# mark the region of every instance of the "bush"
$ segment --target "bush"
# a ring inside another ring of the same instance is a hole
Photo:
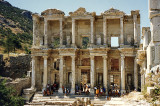
[[[23,106],[24,104],[24,99],[23,98],[16,95],[14,95],[15,90],[14,92],[13,88],[6,87],[5,82],[7,81],[4,80],[2,81],[0,81],[0,99],[1,97],[0,102],[0,106]]]

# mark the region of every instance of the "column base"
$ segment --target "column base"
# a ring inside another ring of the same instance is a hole
[[[92,87],[90,90],[90,95],[94,95],[94,89]]]
[[[121,90],[121,95],[125,94],[126,92],[126,90]]]
[[[74,90],[72,87],[70,95],[71,94],[75,94],[75,88]]]
[[[58,91],[59,94],[63,94],[63,89],[61,88],[59,88]]]
[[[75,44],[71,44],[72,49],[73,48],[77,48]]]

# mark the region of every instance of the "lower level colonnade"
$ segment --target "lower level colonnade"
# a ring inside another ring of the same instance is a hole
[[[77,69],[78,65],[77,64],[77,60],[75,55],[68,56],[71,60],[71,79],[70,92],[71,94],[75,94],[76,85],[81,84],[82,79],[81,74],[82,74],[81,69]],[[109,61],[109,57],[105,55],[103,56],[99,56],[102,60],[102,68],[103,66],[102,73],[99,73],[102,74],[102,85],[105,89],[107,95],[108,94],[109,89],[113,89],[110,87],[112,83],[111,82],[112,79],[111,78],[112,75],[108,65],[112,64],[107,62]],[[88,80],[90,87],[90,93],[91,95],[95,93],[95,89],[94,88],[95,86],[99,86],[97,83],[97,76],[99,81],[99,76],[96,74],[99,74],[96,72],[97,68],[96,67],[97,65],[95,64],[97,56],[92,55],[88,58],[90,58],[90,71],[87,77],[89,78]],[[65,80],[69,79],[69,74],[64,74],[67,72],[64,70],[64,66],[65,68],[68,66],[65,66],[66,64],[65,56],[59,56],[59,75],[55,77],[58,79],[59,86],[58,93],[61,93],[61,95],[64,91],[64,86],[66,84],[70,84]],[[120,85],[119,83],[121,94],[127,93],[126,92],[126,87],[127,89],[126,83],[128,83],[128,77],[124,77],[128,75],[125,66],[125,61],[127,57],[123,54],[121,54],[120,57]],[[47,78],[52,76],[47,74],[50,68],[49,67],[52,63],[48,62],[49,58],[48,56],[41,56],[43,62],[42,62],[44,66],[42,74],[42,91],[44,91],[45,90],[48,83],[49,83],[48,79],[50,78]],[[36,88],[36,80],[40,80],[36,78],[36,72],[38,68],[37,65],[38,61],[40,61],[38,58],[38,56],[32,56],[32,75],[31,86],[32,88]],[[138,89],[138,71],[136,62],[136,58],[133,59],[134,67],[133,77],[134,79],[133,84],[135,89]],[[78,76],[77,74],[78,72]],[[51,77],[50,79],[52,79]],[[57,78],[58,77],[60,78]],[[51,81],[50,82],[51,84]],[[65,84],[64,83],[65,81]]]

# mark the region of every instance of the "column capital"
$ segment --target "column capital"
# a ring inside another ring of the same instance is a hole
[[[58,20],[61,22],[64,20],[61,18]]]
[[[134,15],[133,16],[134,23],[137,19],[137,15],[136,14]]]
[[[90,59],[93,60],[95,56],[90,56]]]
[[[37,57],[35,56],[31,56],[32,59],[35,59]]]
[[[123,21],[123,17],[121,17],[120,19],[121,23]]]
[[[103,59],[107,59],[109,57],[107,56],[102,56]]]
[[[90,18],[90,21],[93,22],[94,20],[94,18]]]
[[[49,57],[47,56],[43,56],[44,59],[47,59]]]
[[[72,23],[75,23],[75,19],[72,19]]]
[[[123,54],[121,54],[121,58],[125,58],[125,55]]]
[[[76,56],[71,56],[72,59],[75,59]]]

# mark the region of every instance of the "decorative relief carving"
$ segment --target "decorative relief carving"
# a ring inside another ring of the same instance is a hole
[[[108,10],[101,14],[104,15],[125,15],[125,13],[124,12],[117,9],[112,8]]]
[[[50,15],[63,16],[66,14],[62,11],[57,9],[48,9],[44,11],[40,14],[45,16]]]
[[[80,7],[79,9],[78,9],[74,12],[70,12],[69,15],[72,16],[95,16],[96,13],[95,12],[89,13],[91,12],[87,12],[85,8]]]
[[[153,47],[151,47],[152,57],[152,63],[154,63],[155,55],[155,48]]]

